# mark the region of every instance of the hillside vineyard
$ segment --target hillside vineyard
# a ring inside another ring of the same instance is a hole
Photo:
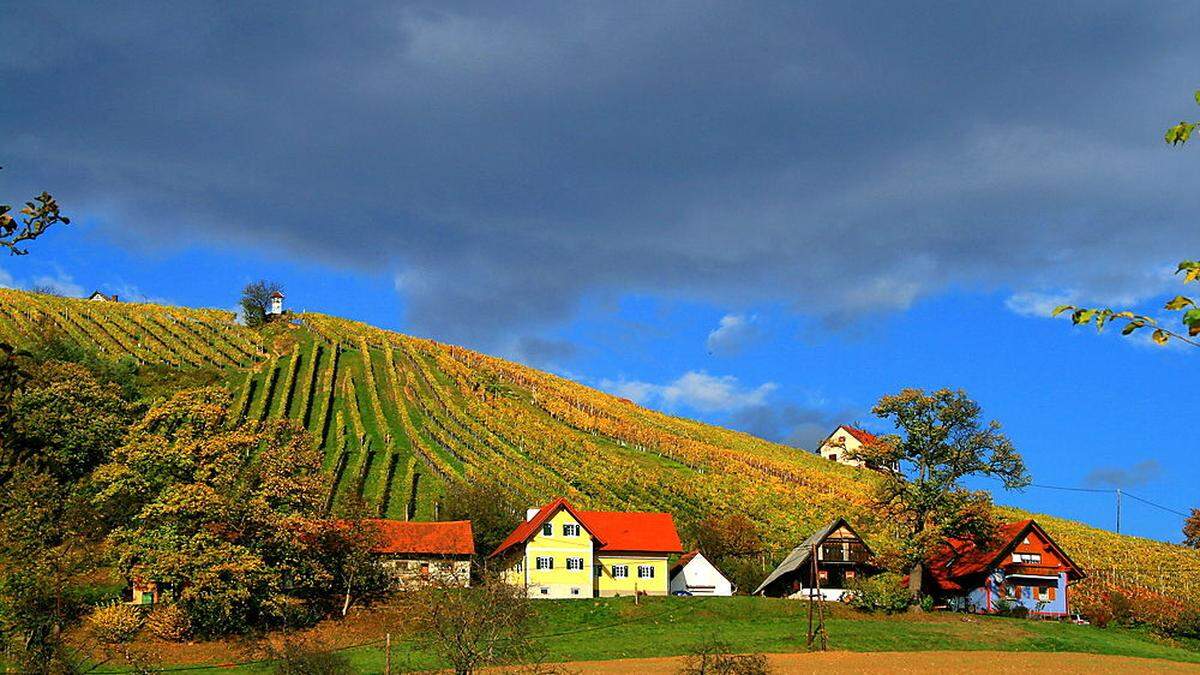
[[[658,413],[558,377],[483,354],[320,314],[296,314],[264,333],[236,324],[232,312],[129,303],[97,303],[0,289],[0,337],[21,346],[53,333],[110,357],[132,357],[142,364],[175,369],[215,369],[234,395],[236,417],[247,423],[286,417],[309,429],[323,453],[329,483],[328,506],[349,495],[359,495],[381,518],[437,520],[447,484],[464,480],[485,485],[517,506],[535,506],[561,496],[585,509],[664,511],[674,515],[686,539],[703,517],[741,512],[756,522],[769,547],[764,563],[779,559],[806,535],[838,516],[852,520],[876,550],[887,550],[895,541],[887,521],[868,506],[874,473],[826,461],[811,453],[721,428]],[[1109,532],[1037,513],[1036,518],[1089,573],[1080,590],[1112,587],[1179,598],[1200,598],[1200,553],[1178,546]],[[1030,515],[1005,507],[1003,517],[1018,518]]]

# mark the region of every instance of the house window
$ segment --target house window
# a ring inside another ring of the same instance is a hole
[[[568,523],[563,525],[563,535],[570,537],[578,537],[580,534],[580,525],[573,523]]]
[[[567,569],[571,571],[582,571],[584,568],[584,559],[580,557],[570,557],[566,559],[567,565]]]
[[[1056,588],[1051,586],[1041,586],[1036,587],[1035,596],[1038,601],[1047,602],[1055,601],[1056,595]]]
[[[543,535],[550,536],[553,534],[553,527],[551,523],[545,523],[542,528]]]
[[[614,565],[612,568],[612,574],[613,578],[627,578],[629,574],[629,569],[628,565]]]
[[[845,575],[844,575],[846,579],[854,579],[856,575],[856,571],[852,569],[850,569],[845,571]]]
[[[638,565],[638,579],[647,578],[654,578],[655,574],[655,570],[654,566],[650,565]]]
[[[1012,553],[1012,559],[1014,563],[1031,564],[1041,564],[1041,555],[1038,553]]]
[[[443,561],[437,564],[438,570],[439,572],[446,573],[453,572],[454,568],[453,562]]]
[[[598,564],[594,566],[594,572],[596,579],[602,577],[603,569],[602,565]]]
[[[836,454],[830,454],[828,457],[829,460],[834,462],[838,461],[838,455]]]
[[[578,588],[571,588],[570,592],[572,596],[579,596],[580,594],[580,589]]]
[[[540,587],[540,594],[543,595],[548,595],[549,591],[549,587]]]
[[[515,565],[514,570],[515,572],[519,573],[523,572],[523,560],[518,560]]]
[[[554,567],[553,562],[553,558],[548,556],[538,556],[536,559],[536,570],[552,570]]]

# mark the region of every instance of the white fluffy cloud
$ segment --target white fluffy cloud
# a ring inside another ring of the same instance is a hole
[[[718,326],[709,333],[706,340],[706,348],[709,353],[721,355],[737,353],[759,337],[761,333],[756,316],[752,315],[748,317],[742,314],[727,314],[720,319]]]
[[[671,410],[686,407],[703,413],[722,412],[733,412],[765,404],[770,394],[779,386],[769,382],[750,388],[743,387],[735,376],[715,376],[702,371],[689,371],[673,381],[665,384],[658,384],[641,381],[617,380],[603,380],[600,387],[615,395],[625,397],[639,404]]]

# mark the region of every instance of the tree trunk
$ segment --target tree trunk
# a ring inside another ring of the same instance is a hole
[[[908,588],[914,600],[920,598],[922,590],[924,571],[923,563],[917,562],[910,571]]]

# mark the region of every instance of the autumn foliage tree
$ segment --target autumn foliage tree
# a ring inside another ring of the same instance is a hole
[[[878,466],[898,467],[882,473],[875,492],[875,504],[900,529],[902,558],[910,570],[910,589],[918,595],[924,575],[924,561],[950,538],[966,538],[983,542],[994,534],[995,525],[991,516],[991,502],[987,493],[968,490],[960,482],[968,476],[986,476],[998,479],[1009,489],[1024,487],[1030,482],[1023,460],[996,421],[981,423],[981,407],[960,390],[943,389],[928,393],[920,389],[905,389],[898,394],[883,396],[873,409],[874,415],[892,422],[901,434],[883,436],[848,455]]]
[[[1194,548],[1200,549],[1200,509],[1192,509],[1191,514],[1185,521],[1183,528],[1184,544]]]
[[[225,634],[281,620],[289,604],[289,596],[305,586],[306,579],[299,573],[311,566],[298,564],[310,554],[296,531],[306,520],[318,517],[325,493],[318,455],[308,434],[290,422],[276,421],[263,426],[225,427],[230,397],[222,388],[185,391],[152,408],[131,430],[127,440],[93,475],[95,508],[110,518],[113,529],[107,538],[119,568],[128,577],[136,576],[178,589],[178,601],[188,613],[194,630],[203,635]]]

